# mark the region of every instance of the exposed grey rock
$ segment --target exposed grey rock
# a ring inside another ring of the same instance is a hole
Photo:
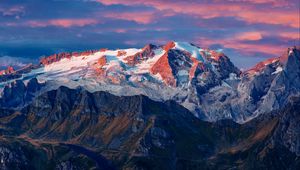
[[[27,167],[28,162],[27,158],[26,158],[24,153],[20,147],[12,149],[5,146],[0,146],[0,169],[7,170],[14,168],[12,169],[18,169],[20,170],[26,167]]]
[[[299,125],[300,119],[300,99],[298,98],[292,98],[294,99],[289,99],[289,105],[282,111],[280,111],[282,116],[280,118],[278,127],[274,133],[274,134],[273,138],[274,142],[279,143],[283,145],[289,149],[292,152],[296,153],[296,155],[300,156],[300,123]]]
[[[217,86],[208,86],[208,92],[202,93],[198,93],[197,97],[201,100],[198,105],[202,114],[205,114],[205,118],[209,121],[214,121],[222,119],[232,119],[241,123],[248,121],[261,114],[270,112],[284,107],[288,102],[288,98],[292,96],[296,96],[300,94],[300,49],[293,48],[281,57],[276,59],[270,59],[267,61],[260,63],[255,67],[243,73],[238,79],[238,86],[230,85],[224,85],[228,80],[223,80],[223,85]],[[200,87],[196,85],[196,88],[202,88]],[[203,84],[207,85],[210,83],[205,83]]]
[[[56,167],[55,169],[58,170],[82,170],[84,169],[73,165],[71,161],[63,161],[65,162],[60,162]]]
[[[167,145],[169,145],[171,138],[170,140],[170,135],[164,130],[158,127],[154,127],[152,128],[151,129],[151,136],[152,142],[156,147],[163,148]]]
[[[29,80],[27,85],[25,85],[23,81],[19,80],[17,80],[5,86],[3,90],[3,94],[1,98],[0,99],[0,107],[5,108],[12,108],[23,107],[31,101],[42,88],[45,85],[42,83],[38,83],[37,79],[35,78],[33,78]]]

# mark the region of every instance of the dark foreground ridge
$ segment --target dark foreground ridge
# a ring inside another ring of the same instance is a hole
[[[211,123],[199,120],[185,108],[173,101],[159,102],[154,101],[145,96],[115,96],[105,92],[90,93],[82,89],[72,89],[61,87],[56,90],[49,91],[35,98],[32,103],[20,110],[0,109],[0,169],[132,169],[281,169],[299,169],[300,165],[300,123],[300,98],[289,98],[289,104],[283,109],[262,115],[246,124],[241,125],[229,120],[224,120]]]

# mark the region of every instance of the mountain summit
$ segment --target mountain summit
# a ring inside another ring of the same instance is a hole
[[[282,56],[261,62],[252,68],[243,72],[234,66],[226,55],[217,51],[201,48],[189,43],[171,42],[163,46],[159,46],[150,44],[141,49],[99,50],[83,52],[62,53],[42,58],[39,65],[29,65],[20,69],[9,68],[0,74],[0,169],[59,169],[63,170],[70,169],[266,169],[299,169],[300,163],[300,121],[300,48],[289,48]]]
[[[0,106],[11,108],[24,106],[41,93],[64,86],[72,89],[82,88],[91,92],[104,91],[120,96],[145,95],[154,100],[159,101],[173,100],[191,111],[197,117],[209,121],[214,121],[222,119],[231,119],[241,123],[248,121],[260,114],[283,107],[290,96],[299,93],[300,85],[299,75],[300,71],[300,55],[299,48],[290,48],[285,54],[280,57],[267,60],[258,64],[251,69],[243,72],[236,67],[224,53],[218,51],[202,48],[190,43],[182,42],[170,42],[162,46],[150,44],[140,49],[122,49],[114,50],[104,49],[82,52],[62,53],[42,58],[39,65],[30,65],[15,71],[1,71],[6,74],[0,75]]]

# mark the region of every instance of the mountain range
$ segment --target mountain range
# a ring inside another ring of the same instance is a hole
[[[298,169],[300,165],[300,48],[296,47],[289,48],[278,57],[261,62],[247,70],[241,72],[222,51],[202,48],[190,43],[182,42],[170,42],[161,46],[149,44],[140,49],[119,49],[115,50],[103,49],[80,52],[61,53],[41,58],[38,64],[30,64],[17,70],[11,67],[0,72],[0,169],[57,169]]]

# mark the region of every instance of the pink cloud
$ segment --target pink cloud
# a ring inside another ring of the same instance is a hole
[[[114,32],[119,33],[126,33],[128,31],[126,29],[120,28],[119,29],[115,29]]]
[[[288,26],[296,28],[299,28],[299,18],[298,9],[282,9],[276,8],[280,3],[283,7],[285,3],[286,4],[290,4],[290,2],[281,0],[277,1],[265,0],[241,0],[225,1],[215,0],[211,3],[203,2],[203,3],[187,1],[175,1],[145,0],[126,1],[124,0],[99,0],[97,1],[103,4],[108,5],[120,4],[130,6],[144,5],[153,7],[161,11],[172,11],[176,13],[186,14],[208,19],[208,18],[223,17],[225,16],[230,17],[235,17],[238,19],[245,21],[249,23],[254,23],[275,24]],[[270,3],[270,5],[263,10],[258,8],[256,4],[263,4],[266,3]],[[240,2],[238,3],[232,3],[234,2]],[[294,6],[298,6],[295,3]],[[147,21],[150,22],[150,20]]]
[[[202,38],[198,38],[196,41],[200,46],[205,47],[209,47],[210,45],[219,44],[220,44],[225,48],[233,49],[240,52],[241,54],[252,55],[257,53],[258,52],[263,53],[270,54],[275,56],[281,54],[286,47],[287,46],[281,46],[269,44],[253,44],[245,42],[242,42],[238,40],[233,38],[223,39],[216,39]]]
[[[1,12],[3,16],[11,16],[23,14],[25,13],[25,9],[24,6],[14,6],[9,8],[3,9],[5,8],[0,8],[0,14]]]
[[[65,27],[78,26],[83,27],[81,26],[89,25],[93,25],[98,23],[98,21],[94,19],[54,19],[49,21],[50,25]]]
[[[240,51],[241,53],[250,54],[248,55],[253,54],[259,52],[269,54],[275,55],[273,56],[280,55],[286,48],[286,46],[271,45],[263,44],[264,45],[258,44],[254,44],[242,43],[233,41],[229,42],[228,41],[223,43],[228,43],[224,45],[227,48],[231,48]]]
[[[293,4],[291,3],[287,0],[230,0],[230,2],[248,3],[257,4],[270,4],[270,5],[275,7],[284,6],[289,6]]]
[[[100,22],[94,19],[51,19],[53,20],[41,21],[37,21],[35,20],[29,21],[25,24],[28,25],[31,27],[39,27],[54,26],[67,28],[69,27],[76,26],[80,27],[88,25],[93,25],[98,23]]]
[[[239,17],[249,23],[260,23],[273,24],[284,25],[296,28],[300,28],[299,14],[293,12],[285,11],[271,11],[265,10],[267,11],[249,11],[241,12],[239,15]]]
[[[184,3],[184,1],[176,0],[171,1],[169,0],[164,1],[158,0],[137,0],[133,1],[123,0],[96,0],[99,2],[105,5],[112,5],[121,4],[129,6],[135,5],[139,5],[156,6],[156,7],[160,5],[162,6],[166,6],[163,4],[169,4],[169,5],[173,4]],[[210,2],[217,4],[228,4],[232,5],[233,3],[237,3],[246,5],[251,4],[269,4],[272,6],[289,6],[294,4],[288,0],[210,0]],[[205,2],[199,3],[201,2],[196,2],[193,4],[199,4],[199,6],[204,4]],[[193,3],[190,1],[189,1],[185,4],[189,3]]]
[[[155,16],[153,12],[123,12],[119,13],[108,13],[104,15],[104,16],[109,18],[125,20],[130,21],[134,21],[141,24],[148,24],[154,21],[155,20]]]
[[[145,27],[136,27],[132,28],[117,28],[113,30],[113,32],[120,33],[133,32],[131,31],[138,32],[142,32],[152,30],[150,31],[155,31],[160,32],[167,31],[171,30],[169,28],[159,27],[153,27],[149,28]]]
[[[235,38],[239,40],[243,40],[254,41],[261,40],[262,38],[262,34],[259,32],[242,32],[244,33],[237,34]]]
[[[138,44],[139,42],[136,40],[128,40],[124,42],[124,44],[134,46]]]
[[[278,33],[280,37],[288,39],[297,40],[299,41],[300,39],[300,32],[282,32]]]

